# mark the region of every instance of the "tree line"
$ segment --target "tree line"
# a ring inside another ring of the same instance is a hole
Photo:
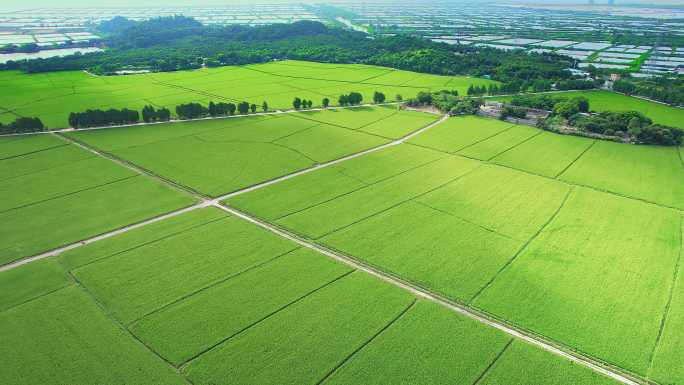
[[[625,79],[614,82],[613,86],[613,90],[624,94],[641,96],[668,104],[679,106],[684,106],[684,78],[675,78],[671,79],[666,77],[661,77],[653,79],[638,80],[630,79]]]
[[[413,98],[408,99],[405,104],[411,107],[433,106],[442,112],[452,115],[472,115],[477,113],[483,103],[482,99],[476,98],[467,98],[459,97],[458,90],[443,90],[436,92],[429,92],[421,91]]]
[[[45,131],[47,129],[39,118],[23,117],[18,117],[12,122],[8,124],[4,124],[0,123],[0,134],[8,134],[25,133]]]
[[[102,126],[117,125],[132,124],[140,122],[140,115],[138,111],[126,108],[120,109],[112,109],[114,108],[106,110],[96,109],[89,109],[83,112],[70,112],[68,119],[69,125],[74,128],[100,127]]]

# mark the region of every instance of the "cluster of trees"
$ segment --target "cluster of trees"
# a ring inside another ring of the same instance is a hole
[[[422,91],[417,94],[415,98],[408,99],[406,102],[407,105],[412,107],[427,106],[433,106],[442,112],[452,115],[468,115],[475,114],[479,111],[480,107],[483,103],[482,99],[470,98],[460,98],[457,90],[440,90],[442,91],[431,93]]]
[[[29,72],[87,69],[93,73],[107,74],[123,68],[143,68],[155,71],[168,71],[198,68],[202,66],[238,65],[288,59],[335,63],[364,63],[414,71],[447,75],[465,74],[475,76],[487,76],[506,83],[511,81],[532,82],[540,79],[559,80],[572,78],[571,74],[563,70],[572,64],[568,58],[551,54],[528,54],[524,52],[509,52],[479,47],[454,46],[434,42],[418,37],[401,35],[369,39],[363,33],[332,28],[318,22],[304,21],[288,24],[251,27],[235,25],[229,26],[205,26],[191,18],[175,16],[137,22],[120,17],[100,24],[108,49],[104,52],[7,63],[0,68],[19,69]]]
[[[571,80],[558,81],[556,84],[556,90],[583,90],[594,89],[599,87],[605,82],[601,79],[595,80],[591,80],[569,79]]]
[[[311,108],[312,108],[313,104],[314,103],[310,100],[302,99],[298,97],[295,97],[292,104],[295,109],[298,110],[304,108],[304,109]],[[328,99],[328,103],[329,105],[329,101]],[[327,105],[324,106],[327,107]]]
[[[386,98],[385,94],[381,92],[375,91],[373,97],[373,103],[377,104],[384,103],[386,99]]]
[[[89,109],[84,112],[73,112],[69,114],[68,121],[70,126],[74,128],[97,127],[101,126],[116,125],[131,124],[139,122],[140,118],[140,113],[137,111],[125,108],[121,109],[111,109],[105,110],[95,109],[93,110]]]
[[[513,116],[514,109],[522,107],[546,110],[552,112],[548,119],[539,122],[539,126],[543,128],[558,122],[564,122],[583,131],[609,136],[617,136],[630,139],[634,141],[647,144],[670,145],[681,145],[684,131],[678,128],[654,124],[649,118],[636,111],[620,112],[603,112],[596,114],[589,114],[590,108],[589,100],[581,96],[569,98],[547,95],[521,95],[513,98],[505,111]]]
[[[492,95],[496,94],[494,92],[494,85],[490,85],[489,90],[487,87],[483,86],[474,86],[471,84],[467,90],[467,95],[470,96],[480,96],[488,94]]]
[[[194,119],[209,116],[213,116],[211,117],[233,115],[236,113],[243,115],[250,113],[256,113],[258,108],[256,104],[251,104],[245,101],[236,104],[232,103],[225,103],[223,102],[215,103],[211,100],[207,108],[199,103],[187,103],[176,106],[176,114],[179,119]],[[268,111],[268,103],[263,101],[262,108],[264,112]]]
[[[671,79],[666,77],[659,77],[659,78],[639,80],[627,79],[616,81],[613,85],[613,90],[629,95],[636,95],[644,97],[673,105],[684,106],[684,78],[675,78]]]
[[[46,128],[42,122],[39,118],[19,117],[12,122],[7,125],[0,123],[0,134],[11,134],[20,133],[37,132],[44,131]]]
[[[627,112],[603,112],[589,116],[576,114],[570,117],[568,121],[573,126],[589,132],[612,136],[630,137],[637,142],[648,144],[654,144],[670,146],[677,145],[681,145],[684,135],[684,131],[678,128],[670,127],[662,125],[653,124],[652,120],[640,113],[635,111],[629,111]]]
[[[501,120],[505,120],[509,117],[520,119],[525,119],[527,116],[527,108],[521,107],[506,105],[502,110],[499,117]]]
[[[574,97],[569,99],[561,96],[555,96],[545,94],[541,95],[521,95],[513,97],[509,104],[513,106],[552,111],[556,114],[566,118],[577,113],[585,113],[589,112],[589,102],[587,98],[580,96]]]
[[[143,121],[147,123],[161,121],[169,121],[171,118],[171,112],[167,108],[163,107],[157,110],[152,105],[145,105],[142,110],[142,117]]]
[[[355,105],[360,105],[363,100],[363,95],[357,92],[350,92],[352,93],[340,95],[338,99],[338,103],[340,106]]]

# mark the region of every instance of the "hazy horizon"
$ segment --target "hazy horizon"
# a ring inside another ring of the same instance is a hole
[[[265,0],[261,1],[247,0],[195,0],[191,2],[184,0],[106,0],[93,4],[92,0],[36,0],[29,3],[21,0],[4,0],[4,8],[18,9],[49,8],[80,7],[96,8],[101,7],[147,7],[180,6],[184,7],[201,6],[215,6],[237,4],[258,4],[281,3],[325,3],[325,0]],[[487,0],[486,3],[507,3],[544,5],[561,4],[577,4],[582,5],[587,3],[586,1],[570,0]],[[615,5],[683,5],[680,0],[618,0]],[[348,2],[385,2],[390,3],[395,2],[390,0],[344,0]],[[447,1],[471,3],[481,1],[465,0],[445,0]],[[597,0],[598,5],[606,2]]]

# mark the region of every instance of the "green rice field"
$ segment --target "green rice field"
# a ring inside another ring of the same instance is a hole
[[[11,297],[0,302],[0,329],[5,342],[0,349],[7,358],[0,379],[5,383],[25,381],[48,384],[74,383],[179,384],[190,382],[198,384],[237,383],[312,384],[321,382],[377,384],[413,378],[444,384],[485,378],[500,379],[509,360],[525,359],[526,365],[539,372],[534,381],[561,377],[579,383],[614,383],[608,379],[553,355],[433,303],[417,299],[411,293],[282,238],[215,208],[199,209],[70,251],[55,258],[36,262],[0,273],[0,289],[13,292]],[[41,277],[30,286],[20,286],[30,277]],[[233,235],[218,242],[210,238],[227,233]],[[535,384],[520,374],[518,383]],[[41,354],[35,354],[35,346],[40,346]]]
[[[605,385],[622,383],[585,364],[589,363],[652,385],[684,385],[684,148],[628,145],[554,133],[482,117],[449,117],[384,105],[283,113],[0,138],[0,353],[4,356],[1,384],[313,384]],[[195,92],[198,99],[260,100],[267,94],[287,106],[293,96],[313,98],[358,90],[369,96],[382,86],[390,95],[430,88],[467,88],[474,79],[434,76],[361,65],[333,65],[288,61],[241,67],[103,78],[73,72],[27,75],[0,72],[0,78],[24,91],[0,96],[0,106],[18,105],[43,92],[45,103],[64,98],[64,106],[80,105],[85,95],[103,107],[129,101],[180,102]],[[649,102],[629,99],[642,109],[651,109]],[[141,78],[151,86],[140,91]]]
[[[371,148],[382,145],[433,123],[438,117],[431,114],[399,110],[395,107],[364,107],[339,110],[286,114],[264,117],[253,117],[173,123],[152,126],[152,131],[147,131],[148,127],[134,126],[109,130],[101,134],[99,130],[69,133],[68,136],[133,163],[161,176],[209,196],[218,196]]]
[[[50,128],[66,128],[69,113],[90,109],[127,108],[139,110],[146,105],[169,108],[172,112],[178,104],[193,102],[206,104],[210,101],[237,102],[245,101],[261,106],[265,100],[272,109],[292,109],[292,100],[296,97],[313,101],[315,106],[319,106],[323,98],[329,98],[332,105],[336,104],[340,94],[352,92],[361,92],[365,102],[371,102],[374,91],[384,92],[389,102],[395,100],[397,94],[407,98],[414,97],[419,91],[448,89],[457,90],[464,96],[470,85],[487,86],[496,82],[477,78],[430,75],[365,65],[344,65],[289,61],[277,62],[237,67],[226,67],[187,71],[119,76],[95,76],[81,71],[31,74],[9,71],[0,72],[0,82],[3,86],[0,96],[0,110],[8,111],[0,116],[7,116],[8,121],[17,116],[39,117]]]

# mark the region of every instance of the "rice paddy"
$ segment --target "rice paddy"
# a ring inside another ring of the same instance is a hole
[[[0,383],[82,384],[376,384],[395,383],[558,384],[611,384],[617,382],[575,361],[530,344],[501,329],[512,328],[617,371],[660,384],[682,383],[684,306],[682,265],[684,229],[684,149],[627,145],[560,135],[480,117],[452,117],[403,142],[391,142],[437,122],[440,116],[388,106],[375,106],[0,138],[0,292],[0,352],[5,358]],[[248,84],[244,95],[286,94],[280,87],[333,92],[365,84],[371,94],[380,85],[396,88],[467,86],[467,80],[419,75],[369,66],[332,66],[295,62],[280,62],[246,67],[145,75],[153,93],[169,84],[232,96],[223,76]],[[134,90],[136,78],[89,79],[124,97],[123,83]],[[485,316],[497,329],[433,300],[439,298]],[[58,85],[72,80],[78,90],[81,74],[40,75]],[[65,246],[70,248],[30,263],[26,258]],[[370,149],[374,151],[331,164],[325,163]],[[428,300],[398,283],[431,293]],[[4,95],[3,104],[26,96]],[[177,88],[167,99],[185,97]]]

